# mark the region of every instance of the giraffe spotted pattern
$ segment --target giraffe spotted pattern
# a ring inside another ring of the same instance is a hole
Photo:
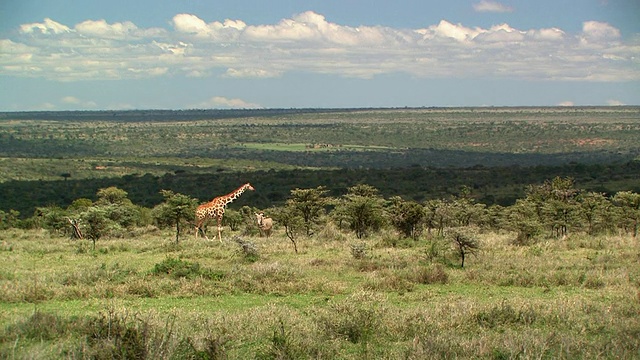
[[[195,234],[196,240],[200,230],[207,220],[212,219],[216,219],[217,221],[218,239],[222,242],[221,235],[222,225],[222,221],[225,211],[226,205],[237,199],[243,193],[247,190],[255,191],[255,190],[250,183],[246,183],[227,195],[220,196],[215,198],[211,201],[201,205],[196,209],[195,216],[196,220],[195,229]],[[209,240],[206,234],[203,232],[206,239]]]

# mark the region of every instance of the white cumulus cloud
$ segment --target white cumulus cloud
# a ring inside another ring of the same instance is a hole
[[[349,26],[330,21],[323,15],[309,10],[271,24],[248,24],[241,20],[208,21],[194,14],[176,14],[170,21],[170,28],[142,28],[129,21],[110,23],[103,20],[86,20],[74,25],[62,24],[51,19],[22,25],[10,38],[0,39],[0,74],[22,77],[37,77],[60,81],[124,79],[177,76],[191,77],[264,78],[280,77],[289,72],[302,72],[368,79],[382,74],[405,73],[419,78],[446,77],[497,77],[517,79],[611,81],[640,81],[640,35],[622,40],[619,30],[610,24],[596,21],[585,21],[581,32],[571,34],[557,27],[522,30],[505,23],[486,28],[470,26],[445,20],[421,28],[411,29],[380,26]],[[476,4],[478,9],[499,8],[500,2],[481,1]]]
[[[42,23],[34,23],[24,24],[20,26],[20,32],[29,34],[38,32],[44,34],[58,34],[67,33],[71,31],[69,27],[54,21],[46,17]]]
[[[104,20],[94,21],[88,20],[76,25],[75,28],[79,33],[90,36],[114,38],[123,38],[130,32],[137,30],[137,28],[132,22],[109,24]]]
[[[87,109],[94,108],[98,107],[96,103],[92,101],[84,101],[74,96],[66,96],[62,98],[61,97],[60,102],[68,107],[75,108],[82,108]]]
[[[620,31],[616,28],[607,23],[595,21],[588,21],[583,23],[583,29],[582,31],[583,39],[589,42],[598,42],[614,40],[618,40],[621,35]]]
[[[495,1],[483,0],[473,5],[474,10],[478,12],[492,12],[499,13],[512,12],[513,8]]]
[[[237,98],[229,98],[221,96],[215,96],[208,99],[209,100],[190,106],[193,108],[221,108],[244,109],[251,109],[262,108],[262,106],[258,104],[253,103]]]
[[[232,68],[228,68],[225,74],[226,77],[237,78],[268,78],[277,77],[281,75],[281,73],[276,71],[271,71],[262,69],[248,68],[240,69]]]
[[[174,29],[179,33],[189,34],[201,38],[206,38],[226,40],[233,40],[239,33],[245,29],[246,25],[242,20],[230,20],[228,19],[223,22],[214,21],[216,22],[207,23],[196,15],[190,14],[179,14],[173,17],[172,22]]]
[[[63,103],[72,104],[76,104],[80,103],[80,101],[77,97],[71,96],[66,96],[61,99],[61,100]]]
[[[606,101],[607,105],[612,106],[623,106],[626,105],[622,102],[618,100],[611,99]]]

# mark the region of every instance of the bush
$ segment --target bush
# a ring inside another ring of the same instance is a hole
[[[443,265],[439,264],[437,264],[424,267],[420,267],[415,270],[413,274],[413,280],[418,283],[423,284],[445,284],[449,282],[449,277]]]
[[[362,260],[367,258],[367,247],[366,243],[363,242],[355,244],[351,244],[351,255],[352,255],[354,259]]]
[[[223,273],[201,268],[199,263],[195,262],[190,262],[179,259],[172,258],[168,258],[155,265],[152,274],[157,275],[168,275],[171,277],[176,279],[181,278],[185,278],[192,279],[198,277],[202,277],[213,280],[221,280],[225,275]]]
[[[243,239],[238,236],[234,236],[233,241],[240,245],[240,252],[248,262],[255,262],[260,258],[258,247],[253,242]]]
[[[379,304],[383,302],[371,293],[367,292],[359,292],[351,296],[340,302],[330,305],[328,310],[319,316],[318,320],[327,337],[333,339],[345,338],[354,343],[368,343],[378,332],[382,323],[382,310]]]

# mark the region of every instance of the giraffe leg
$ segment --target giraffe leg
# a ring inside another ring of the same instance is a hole
[[[202,233],[207,241],[211,241],[210,240],[207,235],[206,232],[206,230],[203,226],[200,230],[202,231]]]
[[[200,228],[204,222],[204,219],[200,218],[197,213],[196,215],[195,228],[195,238],[197,241],[200,229]]]
[[[198,221],[195,225],[195,239],[197,240],[199,231],[200,233],[201,231],[207,241],[209,241],[209,240],[205,231],[202,227],[204,225],[205,221]]]
[[[218,217],[218,225],[217,229],[218,231],[218,238],[221,243],[222,243],[221,233],[222,227],[221,222],[222,224],[222,217]]]

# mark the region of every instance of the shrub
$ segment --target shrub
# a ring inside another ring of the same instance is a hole
[[[358,259],[359,260],[368,258],[367,257],[367,247],[366,243],[363,242],[355,244],[351,244],[351,255],[352,255],[354,259]]]
[[[192,279],[198,277],[202,277],[213,280],[219,280],[225,276],[223,273],[201,268],[200,264],[196,262],[190,262],[183,260],[169,257],[154,266],[151,274],[158,275],[168,275],[175,279],[184,278]]]
[[[445,284],[449,282],[449,277],[443,265],[439,264],[435,264],[430,266],[415,268],[413,275],[413,280],[418,283],[423,284]]]
[[[453,229],[449,235],[455,249],[461,260],[461,267],[465,267],[464,266],[466,255],[470,254],[475,255],[479,248],[479,244],[477,240],[472,233],[472,232],[466,229],[465,230]]]
[[[242,239],[238,236],[234,236],[233,240],[240,246],[240,253],[244,256],[245,260],[250,262],[254,262],[258,260],[260,256],[259,255],[259,251],[257,245],[250,241]]]
[[[369,292],[360,292],[354,294],[342,301],[330,305],[328,310],[318,317],[319,324],[328,338],[338,339],[345,338],[354,343],[368,343],[378,331],[380,329],[382,322],[381,318],[382,310],[380,306],[381,300]]]

